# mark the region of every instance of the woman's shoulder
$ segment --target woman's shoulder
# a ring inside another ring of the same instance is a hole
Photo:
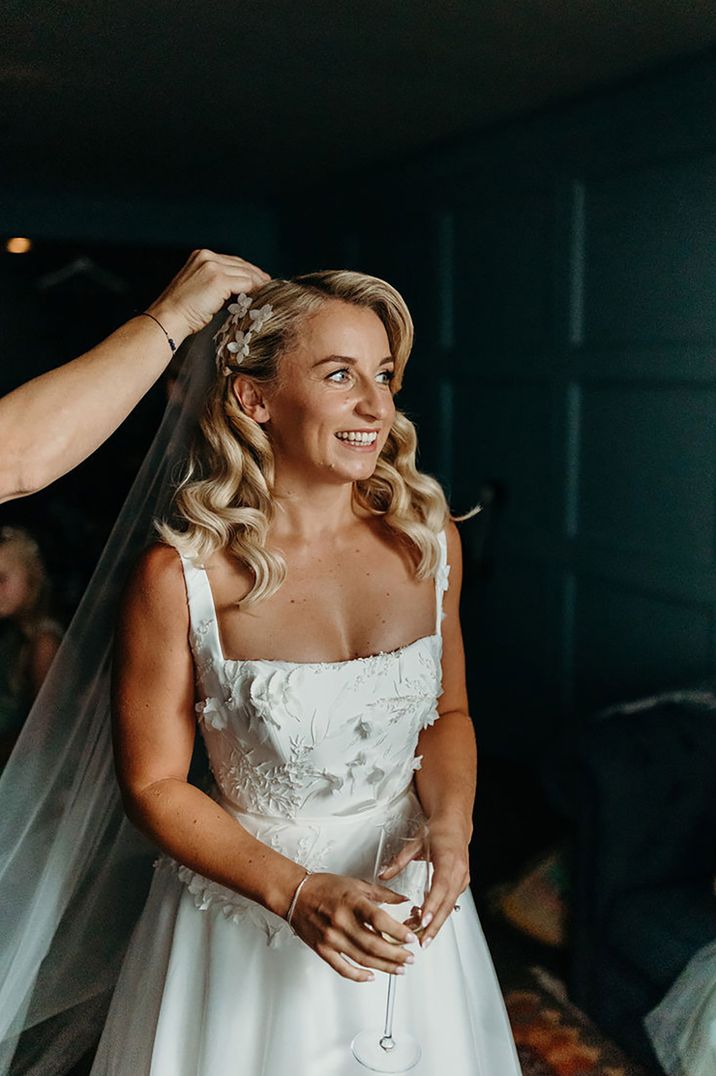
[[[452,586],[459,585],[461,579],[462,571],[462,545],[461,538],[458,527],[452,519],[448,519],[443,531],[446,541],[447,563],[450,567]]]
[[[448,554],[448,559],[451,559],[451,554],[460,556],[461,552],[461,539],[458,527],[453,519],[449,518],[444,527],[442,532],[445,536]]]
[[[178,550],[166,543],[158,541],[146,547],[138,556],[129,575],[126,592],[140,592],[149,597],[183,596],[185,588],[182,563]]]
[[[177,548],[162,541],[156,541],[151,543],[142,550],[135,561],[135,571],[140,571],[152,574],[175,573],[181,570],[181,558]]]

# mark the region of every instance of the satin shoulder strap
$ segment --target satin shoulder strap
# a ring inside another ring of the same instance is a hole
[[[436,620],[435,635],[441,635],[441,624],[446,614],[443,610],[443,595],[447,591],[449,584],[449,580],[450,566],[447,561],[447,541],[444,529],[437,535],[440,549],[440,558],[435,578],[436,596]]]
[[[222,654],[214,602],[207,574],[204,568],[198,566],[189,558],[180,556],[185,581],[189,611],[191,644],[199,673],[208,665],[221,660]]]

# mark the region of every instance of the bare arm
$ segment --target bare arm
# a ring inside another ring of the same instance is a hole
[[[188,639],[188,612],[180,562],[175,550],[156,545],[144,556],[130,582],[123,605],[117,637],[113,691],[113,720],[116,768],[126,812],[135,825],[178,861],[284,916],[295,888],[306,873],[300,866],[251,836],[244,828],[206,794],[186,781],[195,737],[193,664]]]
[[[98,345],[72,361],[33,380],[0,399],[0,502],[37,492],[79,464],[112,434],[167,367],[173,353],[163,332],[150,318],[139,315],[124,324]],[[232,293],[251,290],[269,278],[263,271],[239,258],[196,250],[162,295],[148,309],[158,319],[178,346],[190,334],[202,328]]]
[[[178,861],[285,917],[294,892],[306,873],[302,867],[249,834],[229,813],[187,780],[195,734],[193,663],[188,640],[189,620],[181,565],[174,550],[156,545],[145,554],[129,583],[121,611],[114,662],[113,729],[117,774],[126,812],[135,825]],[[399,903],[406,899],[386,888],[346,876],[317,871],[302,889],[292,923],[302,940],[343,977],[362,982],[372,977],[367,967],[392,972],[410,956],[408,950],[382,939],[381,930],[408,941],[409,930],[378,906],[378,902]]]
[[[442,626],[443,644],[443,691],[438,704],[439,719],[420,734],[417,752],[423,755],[422,768],[416,772],[416,785],[423,808],[433,824],[444,823],[460,831],[469,843],[472,832],[472,815],[476,789],[477,759],[476,740],[472,721],[468,713],[464,650],[459,615],[459,607],[462,578],[462,560],[460,538],[455,523],[448,526],[448,562],[450,566],[450,583],[444,599],[445,619]]]
[[[475,734],[468,710],[463,642],[459,618],[459,606],[462,577],[462,563],[460,539],[455,523],[449,523],[447,531],[448,559],[450,566],[450,584],[444,599],[445,620],[442,625],[443,647],[443,691],[438,704],[439,720],[421,732],[418,742],[418,753],[423,755],[422,765],[415,775],[416,790],[429,822],[431,856],[434,868],[431,887],[422,909],[425,929],[420,943],[425,947],[435,937],[454,908],[456,900],[470,882],[468,846],[472,835],[472,814],[476,788],[477,754]],[[407,849],[395,858],[381,877],[387,881],[394,877],[415,852]]]

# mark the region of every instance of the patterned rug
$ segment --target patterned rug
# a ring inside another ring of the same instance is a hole
[[[653,1076],[643,1068],[633,1063],[612,1043],[607,1040],[583,1012],[569,1002],[561,982],[540,967],[531,967],[524,987],[508,990],[505,999],[524,1076]]]

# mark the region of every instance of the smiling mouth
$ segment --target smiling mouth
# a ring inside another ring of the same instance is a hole
[[[351,449],[359,451],[368,452],[372,451],[377,443],[378,435],[377,431],[359,431],[354,432],[340,432],[335,434],[336,439],[343,445]]]

